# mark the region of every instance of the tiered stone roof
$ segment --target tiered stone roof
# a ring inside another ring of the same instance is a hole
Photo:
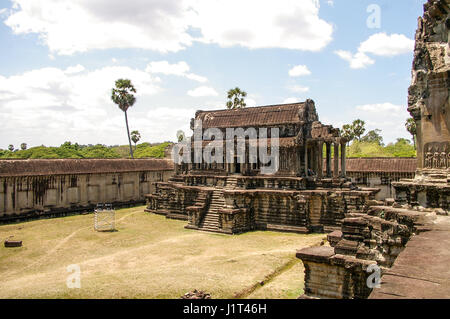
[[[346,158],[346,169],[347,173],[407,173],[414,174],[416,170],[417,166],[417,158],[373,158]],[[326,170],[326,163],[324,159],[323,169]]]
[[[31,159],[19,160],[0,160],[0,176],[25,176],[48,175],[77,174],[102,173],[134,172],[139,171],[161,171],[174,169],[173,162],[167,159]]]
[[[222,128],[245,127],[272,126],[283,124],[302,124],[302,122],[311,122],[317,120],[317,115],[313,101],[307,100],[306,102],[300,103],[265,106],[243,108],[239,109],[231,109],[212,111],[198,111],[195,118],[202,121],[203,128]]]

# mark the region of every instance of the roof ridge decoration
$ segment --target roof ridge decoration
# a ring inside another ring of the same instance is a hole
[[[314,100],[309,99],[304,102],[286,104],[270,105],[236,109],[226,109],[206,111],[200,110],[196,111],[195,116],[191,121],[191,130],[196,119],[202,121],[203,128],[210,128],[214,127],[219,128],[273,126],[283,124],[295,124],[302,125],[318,121],[318,115],[316,111]]]

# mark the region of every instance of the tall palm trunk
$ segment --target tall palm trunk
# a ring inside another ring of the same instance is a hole
[[[133,158],[133,154],[131,141],[128,122],[127,116],[127,112],[125,110],[124,114],[125,112],[125,118],[127,131],[127,135],[129,142],[129,146],[131,158]]]

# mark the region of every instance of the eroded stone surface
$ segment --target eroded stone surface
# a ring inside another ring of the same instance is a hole
[[[450,26],[450,0],[429,0],[424,6],[425,12],[423,18],[419,18],[412,75],[412,84],[409,90],[408,109],[417,123],[418,167],[415,178],[393,183],[396,190],[396,201],[386,200],[387,206],[381,206],[375,203],[364,213],[351,213],[346,215],[341,227],[342,235],[341,239],[333,244],[334,248],[323,248],[319,250],[303,250],[296,254],[305,264],[305,296],[311,298],[367,298],[370,294],[370,298],[448,298],[450,294],[450,272],[448,266],[450,259],[449,243],[450,218],[446,216],[450,206],[450,109],[449,96],[450,53],[448,41]],[[370,289],[366,282],[369,275],[366,271],[372,262],[381,268],[383,276],[381,288]]]
[[[98,203],[112,203],[116,206],[125,206],[145,203],[145,195],[153,191],[152,181],[167,181],[173,174],[173,165],[171,161],[164,159],[139,159],[135,160],[121,159],[33,159],[31,160],[0,160],[0,223],[39,217],[52,217],[81,212],[94,209]]]
[[[450,217],[446,217],[447,221],[439,221],[434,227],[432,231],[422,233],[413,237],[407,244],[405,249],[396,260],[392,268],[386,271],[382,279],[381,289],[375,289],[370,296],[371,299],[398,298],[425,298],[429,299],[434,298],[450,298],[450,269],[448,266],[450,263],[450,253],[448,248],[450,245]]]
[[[408,110],[416,121],[417,129],[417,165],[418,169],[414,180],[404,180],[393,184],[396,190],[398,203],[407,203],[413,206],[434,207],[450,210],[450,79],[450,48],[449,44],[450,18],[450,0],[429,0],[424,6],[424,15],[418,19],[418,28],[416,32],[416,40],[412,73],[412,83],[409,89]]]
[[[297,257],[301,259],[305,267],[305,297],[312,298],[336,298],[340,299],[361,298],[367,298],[373,290],[367,286],[367,279],[372,272],[366,271],[370,265],[377,265],[381,267],[382,272],[390,268],[403,250],[407,242],[417,230],[416,225],[431,224],[434,219],[427,217],[427,213],[406,210],[383,206],[372,206],[364,213],[350,213],[342,222],[341,232],[334,232],[328,236],[334,239],[332,247],[317,247],[304,249],[297,252]]]

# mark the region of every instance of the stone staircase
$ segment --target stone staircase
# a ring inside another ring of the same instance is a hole
[[[220,231],[219,219],[219,215],[218,210],[223,207],[225,203],[222,190],[218,189],[213,191],[210,204],[208,210],[205,215],[202,221],[200,222],[199,229],[205,231],[217,232]]]
[[[183,177],[178,175],[173,175],[175,176],[170,177],[168,181],[171,182],[179,183],[183,183],[184,182],[184,178]]]
[[[236,188],[237,186],[237,177],[233,176],[229,176],[227,179],[226,184],[224,188],[224,190],[232,190]]]
[[[236,188],[237,184],[237,178],[233,176],[227,178],[226,186],[223,189],[217,188],[213,191],[210,203],[208,210],[200,224],[199,229],[205,231],[220,232],[219,217],[218,210],[224,207],[225,203],[224,195],[223,194],[223,190],[231,190]]]
[[[314,197],[311,199],[309,212],[310,226],[311,228],[317,231],[321,231],[323,228],[321,221],[322,202],[320,198]]]

